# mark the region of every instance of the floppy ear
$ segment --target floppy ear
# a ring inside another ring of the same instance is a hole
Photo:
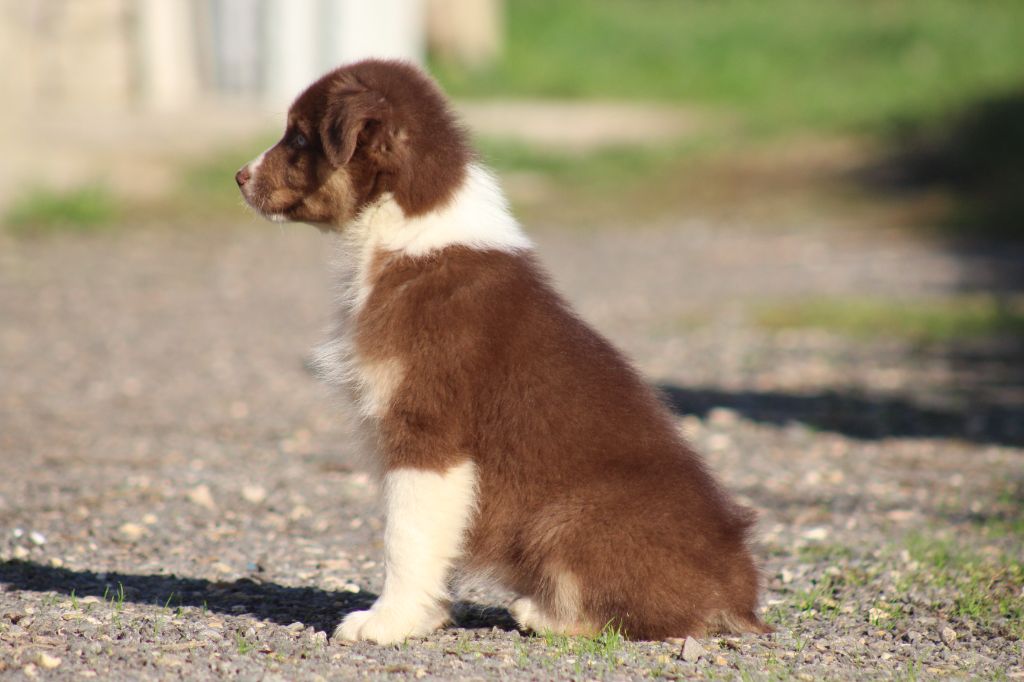
[[[361,134],[366,130],[374,130],[378,128],[386,104],[380,96],[364,89],[345,88],[330,93],[325,115],[320,126],[320,135],[323,148],[329,162],[336,168],[343,166],[350,161],[359,143]]]

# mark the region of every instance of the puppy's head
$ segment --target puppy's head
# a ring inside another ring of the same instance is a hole
[[[236,180],[247,203],[270,220],[307,222],[326,230],[341,230],[369,204],[389,194],[409,217],[419,215],[445,203],[462,183],[471,155],[464,133],[456,122],[437,86],[421,70],[403,62],[368,60],[337,69],[312,84],[290,107],[283,137],[275,145],[236,172]]]

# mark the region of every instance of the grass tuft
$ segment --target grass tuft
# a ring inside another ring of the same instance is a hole
[[[100,184],[65,191],[37,188],[14,200],[3,219],[3,223],[13,232],[21,235],[65,231],[89,232],[108,226],[117,220],[120,212],[118,203],[109,190]]]
[[[815,328],[857,337],[895,337],[921,342],[938,342],[969,338],[1009,335],[1024,335],[1024,301],[997,299],[993,297],[963,297],[931,301],[904,302],[867,299],[821,299],[765,306],[755,313],[756,323],[767,329],[776,330],[799,328]]]
[[[546,646],[559,657],[572,656],[587,658],[593,660],[600,660],[612,667],[617,666],[620,661],[620,654],[625,644],[625,638],[620,627],[609,621],[595,637],[561,635],[548,631],[541,634]]]
[[[1024,567],[1018,558],[1001,554],[993,555],[961,546],[956,539],[918,533],[907,537],[906,549],[917,565],[906,578],[907,583],[921,586],[954,587],[957,595],[952,601],[936,601],[931,607],[946,617],[969,622],[1014,638],[1024,637]]]
[[[234,638],[238,654],[243,655],[249,653],[255,649],[255,644],[248,641],[246,637],[240,633],[236,633]]]

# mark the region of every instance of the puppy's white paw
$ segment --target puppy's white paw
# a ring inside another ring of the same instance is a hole
[[[515,600],[509,607],[509,611],[520,627],[539,633],[549,632],[572,636],[585,635],[589,636],[596,635],[600,628],[577,618],[573,619],[560,619],[547,613],[532,599],[526,597],[522,597]]]
[[[544,618],[534,602],[530,598],[522,597],[515,600],[509,607],[510,613],[521,628],[537,632],[541,632],[549,628],[549,624],[548,620]]]
[[[359,635],[365,622],[371,618],[373,614],[370,610],[352,612],[345,617],[335,630],[332,638],[353,641],[359,640]]]
[[[367,640],[382,644],[391,644],[400,642],[410,637],[422,636],[428,634],[443,624],[446,618],[443,613],[433,614],[412,614],[384,608],[378,609],[374,608],[366,611],[358,611],[348,614],[335,631],[333,638],[352,641]]]

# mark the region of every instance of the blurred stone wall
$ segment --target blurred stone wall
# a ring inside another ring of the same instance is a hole
[[[7,108],[27,112],[63,110],[122,111],[135,108],[165,111],[186,110],[201,99],[255,98],[277,106],[285,104],[313,79],[339,63],[372,55],[422,62],[426,39],[424,0],[0,0],[0,63],[4,64],[0,92]]]
[[[0,0],[0,61],[3,65],[3,89],[0,94],[8,111],[34,111],[44,108],[124,108],[135,98],[138,74],[132,37],[134,29],[134,1],[128,0]]]

